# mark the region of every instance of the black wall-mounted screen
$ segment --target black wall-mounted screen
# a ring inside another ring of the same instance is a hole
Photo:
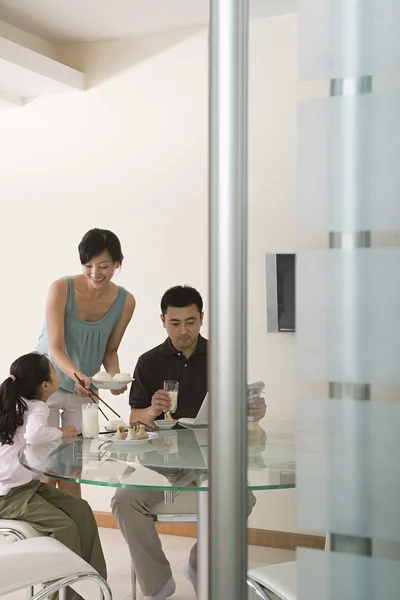
[[[267,305],[267,326],[268,332],[295,332],[295,254],[278,254],[266,253],[266,260]]]

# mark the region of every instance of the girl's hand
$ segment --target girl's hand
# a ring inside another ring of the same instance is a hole
[[[64,437],[75,437],[79,434],[78,433],[77,429],[73,426],[65,426],[59,428],[61,432],[62,432]]]
[[[75,382],[75,393],[83,397],[88,397],[91,384],[91,379],[84,375],[85,374],[81,374],[77,373],[82,382],[84,382],[84,386],[80,384],[77,382]]]
[[[127,391],[127,386],[124,386],[123,388],[115,390],[111,390],[111,394],[116,395],[120,395]]]

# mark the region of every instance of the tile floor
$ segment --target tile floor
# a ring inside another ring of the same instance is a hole
[[[130,561],[126,545],[118,529],[100,529],[100,534],[107,563],[109,576],[108,580],[113,592],[113,600],[127,600],[131,597],[130,582]],[[193,542],[191,538],[161,535],[162,541],[165,552],[171,564],[175,580],[177,584],[177,589],[173,597],[174,600],[195,600],[195,595],[191,584],[185,579],[182,570]],[[295,553],[292,551],[249,546],[249,563],[250,567],[286,562],[294,559]],[[7,600],[25,600],[25,592],[23,591],[1,597]],[[6,544],[6,539],[0,536],[0,544]],[[143,596],[138,592],[138,600],[142,600]]]

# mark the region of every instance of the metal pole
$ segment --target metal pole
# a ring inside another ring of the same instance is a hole
[[[209,563],[209,594],[201,593],[200,600],[242,600],[247,597],[246,584],[247,556],[247,437],[246,374],[246,331],[247,193],[247,71],[248,9],[247,0],[211,0],[210,35],[210,286],[211,343],[209,372],[211,397],[210,408],[210,485],[209,538],[210,542]]]
[[[198,520],[197,524],[198,534],[198,575],[197,579],[198,583],[198,587],[197,591],[199,599],[208,598],[209,580],[208,568],[209,546],[209,538],[208,525],[209,521],[208,510],[209,503],[208,496],[208,492],[202,491],[197,492],[198,504]]]

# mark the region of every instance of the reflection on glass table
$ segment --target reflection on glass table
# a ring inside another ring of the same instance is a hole
[[[95,440],[76,439],[37,446],[28,446],[19,453],[20,462],[27,468],[41,475],[92,485],[138,489],[164,490],[164,503],[173,505],[181,491],[197,492],[197,514],[180,514],[178,507],[165,515],[164,522],[197,522],[199,567],[204,588],[207,589],[208,518],[208,429],[178,429],[160,432],[154,439],[138,443],[125,441],[114,442],[101,435]],[[269,423],[266,431],[256,423],[248,423],[248,468],[247,485],[250,490],[273,490],[295,487],[295,446],[294,423]],[[162,515],[153,515],[153,519],[161,521]]]
[[[208,491],[208,429],[191,430],[181,429],[159,432],[156,438],[137,444],[128,441],[116,444],[100,435],[98,439],[93,440],[77,439],[70,441],[55,442],[38,446],[28,446],[20,452],[20,462],[27,468],[42,475],[81,483],[104,486],[143,489],[202,491]],[[248,423],[248,488],[252,490],[266,490],[290,488],[295,487],[295,448],[294,425],[287,423],[269,423],[266,431],[256,423]]]

